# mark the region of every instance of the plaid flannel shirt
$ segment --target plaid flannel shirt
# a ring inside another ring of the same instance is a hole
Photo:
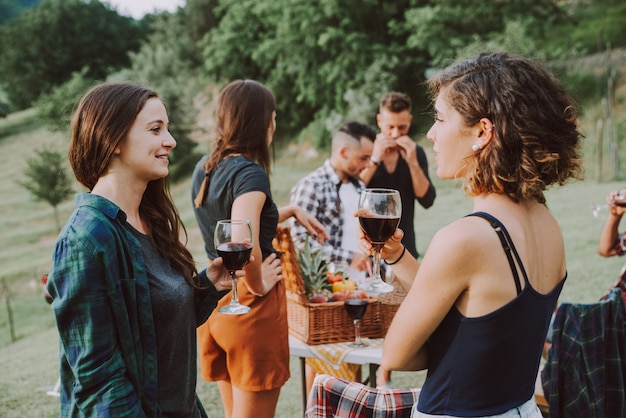
[[[299,206],[312,215],[325,226],[330,239],[322,247],[328,260],[337,264],[349,264],[352,260],[354,252],[342,249],[344,210],[339,197],[339,189],[342,183],[339,177],[331,165],[330,160],[326,160],[323,165],[303,178],[292,188],[290,203]],[[309,233],[293,216],[290,220],[292,238],[297,250],[302,250],[305,241]],[[359,179],[354,179],[353,183],[359,193],[366,187]],[[312,248],[319,248],[319,245],[313,237],[308,239]]]
[[[620,256],[624,255],[626,252],[626,232],[619,234],[615,242],[614,246],[614,250],[615,250],[617,255]]]
[[[562,303],[557,309],[554,320],[552,339],[552,346],[548,351],[547,360],[541,375],[544,394],[549,404],[550,417],[626,417],[626,400],[624,396],[626,371],[626,336],[624,304],[619,289],[612,289],[606,300],[591,304],[580,304]]]
[[[88,193],[76,195],[76,209],[57,239],[46,288],[53,298],[52,307],[56,318],[60,339],[60,416],[67,417],[97,416],[102,417],[161,417],[157,396],[157,343],[154,328],[148,279],[140,244],[126,226],[126,215],[117,205],[102,197]],[[196,290],[194,297],[198,325],[204,322],[226,291],[217,292],[202,270],[198,278],[206,290]],[[206,416],[198,399],[202,416]]]
[[[305,418],[325,418],[329,417],[362,418],[410,418],[413,406],[418,400],[420,389],[376,389],[357,382],[351,382],[326,375],[318,375],[315,379],[309,396],[305,413]]]
[[[619,288],[622,292],[622,296],[626,305],[626,263],[622,268],[622,269],[618,278],[613,287]],[[618,256],[623,256],[626,252],[626,232],[619,234],[614,245],[614,250]]]

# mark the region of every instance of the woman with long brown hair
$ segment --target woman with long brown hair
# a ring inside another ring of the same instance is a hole
[[[218,312],[199,330],[201,374],[206,381],[217,381],[227,418],[274,417],[280,389],[289,377],[289,353],[285,289],[281,279],[279,261],[272,246],[277,224],[293,216],[312,233],[322,240],[327,238],[323,227],[318,221],[301,208],[292,205],[277,208],[272,198],[269,179],[270,167],[270,147],[276,127],[275,99],[271,91],[265,86],[253,80],[236,80],[227,85],[220,94],[217,105],[217,133],[212,153],[197,164],[193,177],[192,192],[196,217],[203,237],[208,258],[213,259],[217,256],[213,239],[216,222],[223,219],[249,220],[252,226],[254,245],[252,251],[255,260],[244,268],[246,275],[238,284],[239,302],[252,308],[251,312],[240,315],[229,315]],[[223,299],[220,306],[229,302]]]
[[[167,179],[170,153],[177,143],[168,130],[169,119],[164,104],[155,92],[142,86],[125,83],[112,83],[95,86],[82,98],[72,120],[72,136],[69,148],[69,160],[76,177],[89,191],[76,196],[76,208],[56,241],[47,288],[53,299],[52,304],[60,336],[61,376],[61,416],[205,417],[205,413],[196,395],[196,326],[204,322],[229,287],[228,274],[219,258],[206,270],[198,274],[192,256],[179,239],[185,230],[170,195]]]

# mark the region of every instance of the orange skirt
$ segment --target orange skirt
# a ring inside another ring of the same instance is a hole
[[[260,298],[250,294],[244,284],[239,280],[238,285],[240,303],[251,307],[251,311],[242,315],[230,315],[219,313],[217,309],[230,303],[231,293],[224,296],[207,321],[197,329],[199,358],[202,378],[208,381],[227,381],[239,389],[251,392],[271,390],[282,387],[290,377],[288,332],[286,299],[284,283],[279,281],[266,296]]]

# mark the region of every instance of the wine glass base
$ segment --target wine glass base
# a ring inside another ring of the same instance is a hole
[[[368,293],[375,295],[392,292],[394,290],[394,286],[387,283],[381,280],[375,280],[375,279],[368,282],[363,283],[358,286],[359,290],[363,290]]]
[[[225,314],[236,315],[249,313],[251,309],[250,307],[238,304],[239,305],[229,305],[222,307],[218,309],[218,312]]]
[[[360,348],[367,347],[370,345],[362,342],[360,343],[352,342],[347,344],[349,346],[347,347],[356,348]]]

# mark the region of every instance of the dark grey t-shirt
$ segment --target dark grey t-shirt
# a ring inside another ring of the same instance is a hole
[[[130,226],[132,233],[141,243],[149,284],[157,347],[157,367],[158,405],[164,417],[171,418],[199,418],[201,415],[196,402],[195,393],[197,376],[196,329],[196,318],[193,287],[189,286],[182,275],[172,268],[167,260],[160,255],[147,236]]]
[[[200,208],[193,208],[205,245],[205,250],[209,259],[215,259],[217,255],[214,244],[214,232],[217,221],[231,218],[232,204],[236,198],[248,192],[257,191],[263,192],[266,197],[261,213],[261,218],[258,244],[261,249],[263,260],[273,251],[272,242],[275,235],[278,222],[278,209],[273,201],[270,188],[269,177],[262,167],[244,156],[230,156],[220,162],[211,174],[207,197]],[[192,179],[192,204],[198,193],[205,176],[204,163],[208,159],[205,155],[196,165]]]

